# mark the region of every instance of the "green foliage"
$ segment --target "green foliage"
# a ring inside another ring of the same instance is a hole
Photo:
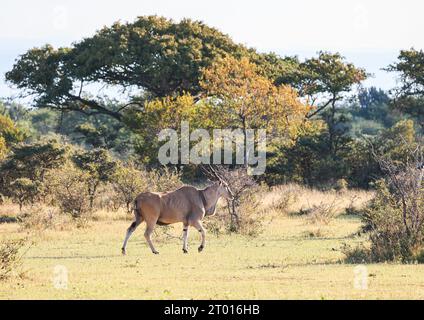
[[[11,71],[6,74],[6,79],[19,88],[36,96],[35,105],[39,107],[52,107],[64,110],[77,110],[86,114],[105,114],[120,120],[125,106],[113,109],[106,105],[101,100],[90,97],[90,84],[99,83],[126,88],[132,86],[136,87],[155,97],[163,97],[187,92],[196,95],[201,92],[199,82],[201,75],[201,70],[211,65],[215,59],[229,55],[237,57],[246,56],[264,65],[260,68],[264,74],[274,77],[273,64],[278,61],[278,69],[282,69],[285,62],[276,55],[260,55],[256,51],[234,43],[228,36],[200,22],[187,19],[177,22],[159,16],[146,16],[138,18],[135,22],[122,24],[118,22],[109,27],[105,27],[97,32],[94,36],[75,43],[70,47],[56,49],[49,45],[39,48],[31,49],[20,57]],[[128,102],[137,104],[138,100],[130,96]]]
[[[390,128],[381,131],[378,135],[364,139],[349,139],[343,140],[344,136],[341,136],[335,158],[330,153],[328,127],[322,121],[312,121],[303,131],[294,144],[277,146],[274,152],[269,152],[268,159],[266,181],[271,184],[276,184],[291,181],[321,187],[335,184],[337,180],[344,179],[353,187],[369,188],[371,182],[384,176],[376,160],[375,155],[381,156],[397,163],[405,163],[408,159],[409,151],[415,149],[419,144],[415,132],[413,120],[402,120]]]
[[[22,210],[23,205],[28,204],[33,204],[38,194],[39,189],[39,185],[35,182],[27,178],[18,178],[11,183],[9,189],[10,196],[19,204],[20,210]]]
[[[310,126],[305,127],[302,133],[297,139],[294,144],[278,146],[276,152],[270,154],[270,159],[268,163],[267,171],[270,175],[267,178],[268,182],[273,184],[280,183],[287,181],[300,182],[309,185],[320,185],[325,184],[337,178],[343,178],[344,163],[341,157],[334,161],[330,154],[328,127],[321,121],[310,122]]]
[[[210,106],[206,103],[200,102],[196,104],[194,98],[188,93],[183,95],[174,97],[158,98],[144,103],[143,108],[132,108],[127,111],[124,117],[124,122],[134,133],[133,143],[135,151],[143,164],[154,166],[158,164],[157,157],[160,144],[158,140],[158,134],[163,129],[173,129],[179,131],[181,128],[181,121],[188,121],[191,128],[202,127],[208,128],[208,114]]]
[[[128,212],[132,211],[131,210],[131,205],[138,194],[147,190],[151,183],[146,175],[146,172],[137,169],[133,162],[126,163],[119,163],[111,179],[111,182],[116,195],[116,199],[119,204],[125,206]]]
[[[13,145],[22,141],[26,138],[25,132],[16,127],[16,126],[10,117],[0,114],[0,160],[6,155],[9,150]]]
[[[112,159],[111,155],[107,150],[103,149],[96,149],[89,151],[83,151],[77,152],[73,155],[72,159],[76,166],[88,174],[87,184],[88,186],[88,194],[90,198],[90,208],[93,208],[94,200],[97,194],[98,188],[101,183],[105,183],[109,181],[115,171],[116,167],[116,161]]]
[[[424,50],[419,50],[411,49],[409,50],[402,50],[398,57],[398,61],[388,67],[387,70],[398,74],[400,78],[400,86],[396,90],[396,98],[394,101],[394,107],[401,111],[414,117],[418,122],[423,130],[424,126],[424,114],[423,110],[424,100]]]
[[[419,219],[421,222],[422,216],[415,217],[410,206],[404,211],[399,194],[389,185],[383,180],[376,182],[376,196],[363,214],[363,219],[365,224],[364,230],[368,231],[371,243],[371,259],[376,262],[389,261],[409,261],[413,260],[416,254],[420,254],[424,249],[424,229],[422,225],[418,224],[415,229],[408,228],[409,225],[414,225],[414,219]],[[424,208],[422,189],[419,195],[409,194],[411,202],[408,206],[418,205],[417,209],[422,212]]]
[[[8,239],[10,240],[5,240],[0,242],[0,281],[4,281],[17,273],[22,264],[22,254],[21,252],[27,244],[27,239],[12,240]]]
[[[4,158],[6,155],[8,150],[7,147],[5,139],[2,137],[0,137],[0,160]]]
[[[68,148],[57,141],[51,139],[51,141],[32,143],[34,144],[22,144],[14,146],[11,153],[7,157],[4,162],[0,164],[0,185],[5,195],[10,195],[12,191],[9,188],[12,182],[18,179],[23,178],[29,179],[34,183],[38,185],[42,182],[47,171],[60,166],[64,163],[67,151]]]
[[[181,178],[181,173],[175,169],[171,169],[167,167],[162,167],[162,168],[149,171],[147,175],[150,186],[149,188],[158,192],[166,192],[173,191],[177,189],[183,185]]]
[[[303,182],[310,184],[320,183],[314,177],[327,181],[345,177],[342,172],[345,171],[344,155],[349,152],[348,146],[350,142],[349,134],[351,118],[347,111],[338,107],[338,103],[344,98],[344,94],[350,91],[354,85],[359,84],[368,77],[364,69],[355,67],[352,63],[348,63],[340,54],[336,53],[319,52],[318,57],[309,59],[303,62],[293,59],[292,63],[295,67],[279,77],[276,83],[291,84],[296,88],[301,96],[305,97],[311,106],[307,118],[317,117],[325,121],[327,128],[326,132],[310,137],[304,134],[290,150],[285,150],[297,159],[286,160],[290,166],[297,167]],[[304,160],[308,155],[313,158]]]
[[[0,99],[0,114],[4,116],[11,117],[12,121],[17,122],[22,119],[26,117],[28,110],[26,107],[21,104],[14,102],[5,102]]]
[[[86,172],[81,170],[71,163],[67,162],[63,167],[52,170],[48,173],[45,185],[52,199],[52,204],[57,205],[60,209],[62,213],[69,214],[74,218],[82,218],[88,214],[92,208],[91,196],[87,191],[90,186],[90,175]]]
[[[296,59],[292,59],[292,64],[296,67],[292,67],[290,71],[283,74],[275,81],[278,83],[289,84],[294,86],[298,90],[300,95],[308,98],[311,106],[318,100],[324,101],[311,110],[309,117],[319,113],[332,103],[333,109],[335,102],[341,99],[343,93],[350,91],[353,85],[361,83],[367,76],[365,70],[356,67],[351,63],[345,62],[344,57],[337,53],[319,52],[318,57],[309,59],[303,62],[296,61]]]

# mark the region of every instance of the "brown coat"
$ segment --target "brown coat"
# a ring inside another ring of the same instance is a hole
[[[124,255],[126,252],[126,245],[130,236],[141,222],[146,221],[146,226],[145,237],[153,253],[158,254],[151,240],[151,235],[154,229],[155,225],[168,225],[181,222],[184,226],[184,235],[183,252],[188,253],[187,245],[188,229],[189,225],[197,228],[202,235],[202,243],[198,250],[203,251],[205,244],[205,231],[201,222],[205,215],[214,215],[216,205],[219,198],[223,196],[229,199],[230,195],[225,186],[219,183],[216,183],[202,190],[190,186],[184,186],[177,190],[172,192],[162,193],[146,192],[138,195],[135,201],[135,220],[128,230],[122,250]]]

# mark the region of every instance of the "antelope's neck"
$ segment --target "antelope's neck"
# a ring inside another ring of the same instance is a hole
[[[207,210],[215,206],[216,206],[217,203],[219,199],[217,192],[210,190],[206,189],[206,190],[199,191],[203,194],[202,195],[205,200],[205,210]]]

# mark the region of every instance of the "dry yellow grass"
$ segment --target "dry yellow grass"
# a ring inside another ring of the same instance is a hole
[[[298,194],[298,200],[290,205],[289,211],[294,212],[321,202],[337,200],[340,214],[349,205],[352,197],[358,195],[357,206],[363,205],[373,194],[363,192],[349,191],[344,193],[320,192],[291,185],[279,187],[262,195],[264,209],[271,213],[266,216],[265,230],[260,236],[253,238],[237,235],[209,235],[206,251],[201,254],[197,253],[198,233],[192,232],[190,236],[190,255],[183,255],[181,249],[181,226],[177,225],[167,230],[167,234],[159,231],[154,239],[161,254],[157,256],[150,254],[141,231],[137,230],[128,247],[128,256],[120,256],[120,247],[131,217],[122,212],[98,212],[87,228],[81,229],[74,227],[69,230],[45,230],[41,236],[36,236],[37,244],[25,255],[24,262],[27,278],[11,280],[0,283],[0,298],[5,299],[126,299],[320,299],[341,299],[424,298],[424,269],[417,265],[383,264],[367,265],[367,288],[358,289],[355,285],[356,266],[342,263],[343,255],[340,249],[344,243],[354,244],[362,240],[354,236],[361,224],[359,218],[354,216],[340,215],[328,224],[320,227],[323,234],[311,236],[314,226],[306,222],[306,217],[278,211],[274,206],[277,198],[291,190]],[[23,237],[23,230],[15,223],[0,224],[0,239]],[[55,269],[58,265],[68,271],[68,284],[66,289],[55,287]]]
[[[302,210],[306,211],[314,206],[317,206],[323,203],[334,203],[335,208],[339,213],[343,213],[346,208],[351,207],[358,209],[368,202],[373,197],[373,193],[369,191],[359,190],[326,191],[325,192],[294,184],[287,184],[272,188],[272,191],[266,193],[262,198],[262,204],[265,209],[272,209],[283,198],[288,196],[291,197],[289,205],[287,209],[288,213],[296,213]]]

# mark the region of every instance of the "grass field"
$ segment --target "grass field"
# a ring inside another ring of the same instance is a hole
[[[160,232],[154,239],[160,255],[151,254],[144,240],[142,229],[138,229],[129,243],[127,256],[121,256],[120,249],[125,232],[131,218],[108,213],[103,214],[85,228],[72,228],[64,231],[48,230],[32,237],[36,241],[23,258],[24,277],[11,279],[0,283],[0,299],[236,299],[360,299],[407,298],[424,299],[424,267],[420,265],[374,264],[366,266],[368,289],[355,289],[355,265],[345,264],[340,249],[344,243],[353,244],[362,240],[355,235],[360,225],[358,217],[342,214],[343,209],[352,197],[352,192],[347,196],[334,193],[326,194],[315,191],[302,195],[302,200],[292,204],[292,211],[332,197],[337,200],[340,207],[340,215],[328,225],[317,226],[309,223],[305,217],[293,214],[277,214],[270,209],[263,233],[255,238],[238,235],[208,235],[207,249],[201,255],[197,251],[199,236],[195,230],[190,231],[190,254],[183,255],[178,237],[181,232],[179,224],[171,232],[175,238]],[[0,239],[22,237],[28,233],[15,223],[2,223],[0,227]],[[64,266],[68,272],[67,289],[54,288],[55,266]],[[361,205],[371,195],[361,192],[358,200]],[[275,195],[264,196],[264,205],[269,204]],[[1,214],[5,215],[4,207]]]

